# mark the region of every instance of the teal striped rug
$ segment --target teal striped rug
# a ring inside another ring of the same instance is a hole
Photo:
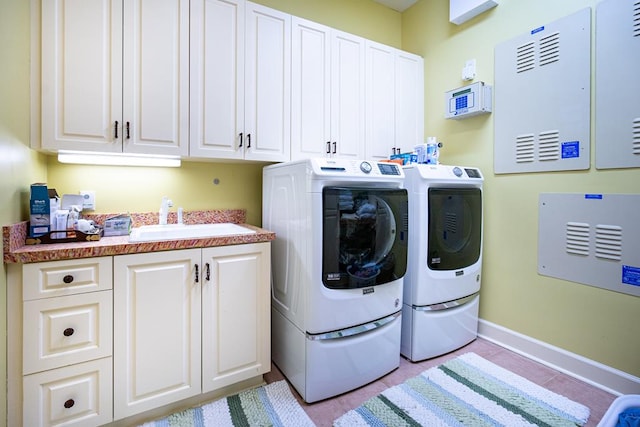
[[[315,426],[308,416],[292,394],[285,380],[276,382],[249,390],[194,408],[175,413],[165,418],[143,424],[142,427],[224,427],[228,426],[241,427],[267,426],[282,427],[308,427]]]
[[[543,388],[472,353],[467,353],[424,372],[420,375],[388,389],[337,419],[334,423],[334,427],[380,426],[509,426],[583,426],[589,417],[589,408]]]

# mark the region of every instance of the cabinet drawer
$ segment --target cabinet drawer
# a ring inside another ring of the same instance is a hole
[[[23,374],[27,374],[108,356],[112,354],[112,290],[24,302],[23,321]]]
[[[97,291],[112,288],[112,257],[92,258],[27,264],[23,265],[23,300],[28,300]]]
[[[72,366],[52,370],[24,377],[23,384],[23,426],[50,426],[54,425],[77,426],[102,425],[112,421],[112,359],[109,357]]]

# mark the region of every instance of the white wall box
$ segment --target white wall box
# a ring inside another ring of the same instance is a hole
[[[91,0],[76,2],[57,0],[41,0],[41,32],[33,31],[41,39],[41,140],[37,148],[53,151],[61,149],[175,155],[188,154],[189,79],[189,0],[175,0],[153,3],[140,0],[124,1]]]
[[[640,167],[640,103],[637,98],[640,93],[640,81],[637,77],[640,66],[640,2],[636,0],[608,0],[597,3],[596,12],[595,43],[595,120],[595,166],[599,169]]]
[[[586,8],[566,17],[534,29],[528,33],[497,45],[495,50],[494,115],[494,173],[519,173],[590,169],[590,157],[591,17],[591,8]]]
[[[365,39],[299,18],[293,18],[292,51],[292,117],[291,156],[292,160],[321,156],[351,158],[363,158],[365,138],[365,74]]]
[[[270,243],[252,244],[118,256],[114,256],[114,280],[118,284],[114,292],[114,387],[119,392],[114,395],[114,418],[120,419],[264,374],[270,370]]]
[[[191,2],[191,78],[190,157],[199,158],[240,159],[263,161],[287,161],[290,157],[290,95],[291,15],[242,0],[196,0]]]
[[[640,194],[578,194],[544,193],[539,196],[538,274],[545,275],[640,297],[640,227],[637,220],[637,214],[640,209]]]
[[[459,25],[488,10],[498,5],[497,0],[450,0],[450,11],[449,18],[450,22]]]
[[[379,160],[388,159],[390,155],[413,151],[415,145],[423,143],[424,133],[424,68],[423,59],[419,56],[371,41],[366,41],[366,103],[366,158]]]
[[[445,118],[450,119],[462,119],[478,115],[491,113],[492,109],[493,91],[491,86],[480,81],[445,92],[444,102]]]

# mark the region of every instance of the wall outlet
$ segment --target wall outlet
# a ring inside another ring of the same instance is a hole
[[[83,210],[95,210],[95,191],[91,190],[82,190],[79,192],[83,197]]]

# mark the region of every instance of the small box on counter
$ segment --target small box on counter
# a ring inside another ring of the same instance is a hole
[[[131,216],[124,214],[113,217],[106,219],[104,225],[104,236],[115,236],[126,235],[130,234],[131,228]]]
[[[415,162],[416,156],[415,154],[411,153],[402,153],[400,154],[394,154],[390,156],[391,161],[392,160],[401,160],[403,165],[409,164],[413,162]]]
[[[31,185],[30,200],[30,224],[29,235],[35,237],[43,235],[49,232],[51,228],[51,218],[50,201],[47,186],[45,183],[35,183]]]

